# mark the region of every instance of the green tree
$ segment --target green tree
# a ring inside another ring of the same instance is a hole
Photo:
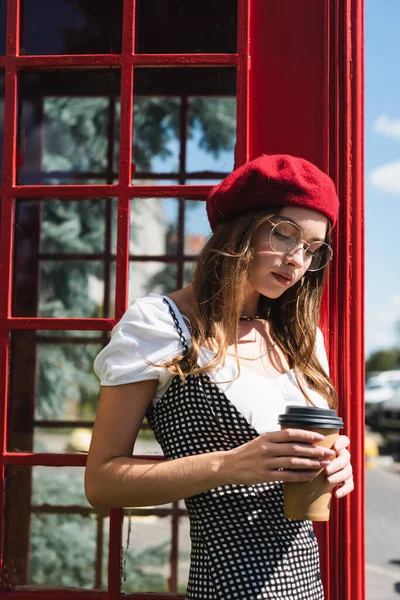
[[[400,369],[400,348],[392,348],[377,351],[371,354],[369,358],[366,361],[366,373],[377,371],[384,371],[396,369]]]

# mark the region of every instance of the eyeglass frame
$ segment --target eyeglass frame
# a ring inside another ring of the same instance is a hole
[[[292,249],[285,252],[281,252],[274,249],[271,240],[271,236],[274,228],[278,225],[282,223],[288,223],[294,227],[297,228],[301,237],[303,234],[301,228],[297,224],[290,220],[283,219],[275,223],[268,218],[265,220],[273,226],[269,234],[269,242],[271,247],[274,252],[279,252],[283,254],[288,255],[296,249],[302,244],[302,248],[305,253],[311,245],[318,242],[314,241],[310,243],[307,242],[300,237],[299,243],[292,248]],[[328,247],[330,252],[330,256],[327,262],[323,266],[316,269],[305,269],[311,272],[316,272],[323,269],[328,266],[333,257],[333,250],[331,245],[324,241],[319,242]]]

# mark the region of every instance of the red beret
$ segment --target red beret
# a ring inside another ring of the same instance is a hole
[[[339,208],[339,202],[334,183],[331,178],[316,166],[305,159],[286,155],[268,155],[264,154],[250,162],[243,165],[235,170],[210,191],[206,204],[208,216],[212,231],[225,218],[241,214],[245,212],[276,206],[294,205],[311,209],[319,212],[328,217],[333,226],[336,222]]]

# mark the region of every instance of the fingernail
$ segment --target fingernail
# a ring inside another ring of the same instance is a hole
[[[322,466],[326,466],[330,464],[330,461],[328,460],[321,460],[320,463]]]

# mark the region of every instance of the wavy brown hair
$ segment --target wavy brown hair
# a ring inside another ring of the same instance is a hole
[[[238,324],[246,294],[249,269],[253,259],[252,237],[257,228],[280,212],[279,206],[268,214],[264,211],[248,212],[234,218],[222,220],[204,246],[199,255],[192,282],[196,311],[190,316],[192,344],[186,355],[179,355],[163,365],[174,375],[179,375],[183,380],[188,375],[205,374],[220,367],[224,362],[227,349],[233,338],[238,371],[236,378],[240,376],[240,365],[237,350]],[[306,271],[302,278],[277,299],[270,299],[261,294],[257,312],[269,321],[271,335],[277,346],[281,348],[294,372],[298,385],[309,403],[313,404],[307,393],[306,385],[325,397],[330,407],[337,408],[337,396],[333,383],[316,356],[316,338],[322,294],[327,274],[327,268],[314,272]],[[216,353],[211,361],[202,367],[197,364],[201,347],[205,347]],[[325,241],[331,237],[329,224]]]

